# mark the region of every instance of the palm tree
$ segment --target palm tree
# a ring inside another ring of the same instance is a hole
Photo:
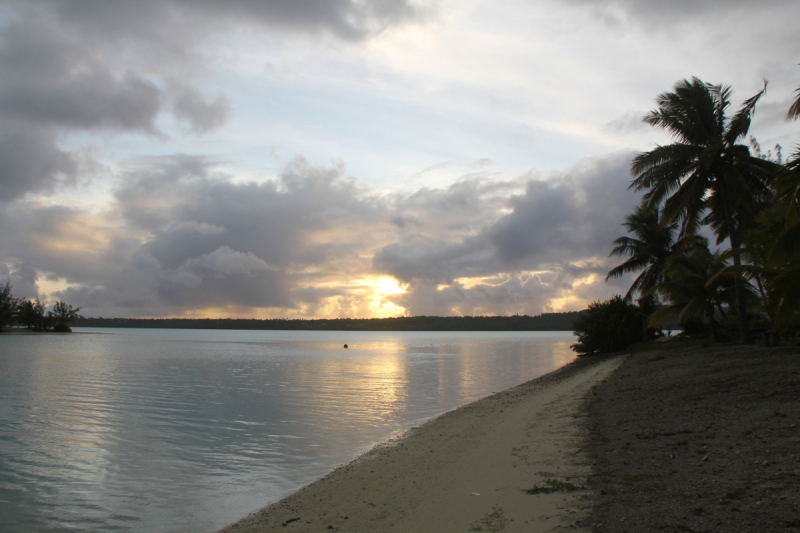
[[[773,334],[791,329],[794,316],[800,307],[800,149],[787,160],[778,173],[773,186],[774,193],[769,206],[757,216],[758,227],[747,231],[743,248],[730,250],[722,255],[728,258],[740,253],[745,265],[728,267],[719,274],[739,276],[757,283]],[[800,88],[786,117],[787,121],[800,117]],[[751,142],[757,155],[761,157],[759,145],[751,137]],[[778,151],[777,163],[781,165],[782,161]]]
[[[761,215],[760,221],[765,233],[773,236],[767,252],[766,264],[777,271],[767,287],[771,306],[778,329],[787,329],[793,317],[800,307],[800,148],[786,162],[776,181],[774,203],[773,207]],[[800,87],[796,98],[788,111],[786,120],[800,119]]]
[[[786,120],[790,120],[797,119],[800,115],[800,87],[795,91],[797,94],[795,100],[791,105],[786,117]]]
[[[645,295],[657,283],[662,280],[661,273],[668,257],[676,251],[675,233],[677,229],[677,223],[661,224],[656,211],[649,211],[641,206],[637,206],[632,213],[628,215],[623,223],[631,237],[623,236],[614,241],[615,246],[609,256],[631,256],[625,262],[609,271],[606,279],[621,277],[628,273],[642,270],[641,274],[637,277],[624,297],[626,301],[631,301],[636,293],[640,295],[639,302],[642,309],[650,306],[652,298]]]
[[[732,249],[739,248],[739,233],[745,223],[753,219],[759,208],[761,199],[770,194],[769,184],[779,165],[751,155],[748,145],[738,142],[747,136],[756,103],[765,92],[766,88],[744,102],[740,110],[732,117],[726,116],[732,90],[727,86],[707,84],[696,78],[677,82],[673,91],[657,96],[658,108],[645,116],[644,121],[671,134],[677,142],[640,154],[633,161],[632,172],[636,176],[631,185],[637,191],[647,189],[642,205],[651,210],[662,208],[662,224],[680,223],[680,237],[695,235],[702,223],[709,223],[720,238],[727,238]],[[736,293],[740,338],[743,343],[751,342],[747,322],[744,280],[736,278]],[[734,256],[734,264],[740,265],[739,256]]]
[[[707,247],[698,246],[689,252],[671,256],[666,262],[664,270],[664,280],[654,286],[649,292],[662,296],[669,304],[652,314],[649,324],[651,327],[669,317],[677,315],[679,324],[686,325],[690,319],[698,317],[708,323],[717,342],[724,340],[716,317],[724,315],[724,304],[730,304],[734,298],[730,278],[716,275],[728,266],[720,259],[719,254],[712,254]]]

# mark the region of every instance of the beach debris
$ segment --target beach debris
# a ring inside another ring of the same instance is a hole
[[[300,520],[300,517],[295,517],[286,520],[282,522],[282,526],[286,526],[290,523]]]
[[[343,348],[346,348],[344,349],[348,348],[348,344],[344,344]]]
[[[542,483],[534,485],[531,489],[523,489],[523,492],[534,495],[537,494],[547,494],[559,491],[571,492],[580,488],[571,483],[554,479],[547,479]]]
[[[504,516],[504,511],[502,507],[498,505],[492,506],[492,512],[485,512],[484,517],[476,521],[471,524],[470,531],[483,531],[498,532],[503,529],[507,520]]]
[[[471,495],[476,496],[480,496],[480,493],[474,492],[472,492]]]

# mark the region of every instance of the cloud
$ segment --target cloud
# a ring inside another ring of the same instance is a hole
[[[440,232],[450,238],[434,238],[412,235],[377,251],[373,260],[374,268],[398,278],[409,285],[408,293],[392,300],[417,314],[421,308],[432,314],[501,312],[513,308],[541,311],[551,309],[549,301],[574,293],[577,287],[584,284],[596,285],[611,267],[607,256],[613,240],[621,234],[620,223],[638,201],[637,195],[626,190],[630,180],[629,167],[632,154],[627,152],[583,162],[569,171],[546,178],[534,177],[527,181],[524,192],[507,199],[511,211],[478,230],[454,239],[455,232]],[[610,291],[604,287],[599,290],[585,291],[581,302]]]
[[[3,120],[0,116],[0,181],[0,203],[13,201],[32,190],[45,191],[51,190],[60,182],[74,179],[78,165],[75,155],[58,147],[55,132],[49,129],[27,124],[13,119]]]
[[[0,236],[1,264],[27,262],[40,274],[67,282],[70,287],[52,296],[63,298],[93,314],[145,315],[183,314],[192,309],[296,309],[337,293],[325,288],[325,283],[354,273],[368,274],[370,262],[361,256],[382,243],[382,200],[359,188],[341,165],[325,168],[312,166],[300,157],[289,163],[277,179],[260,183],[235,183],[217,170],[216,162],[207,158],[176,155],[134,160],[123,174],[108,214],[97,215],[70,208],[21,201],[0,212],[5,232]]]
[[[243,253],[235,251],[224,244],[209,254],[204,254],[195,258],[189,259],[178,269],[195,273],[206,271],[216,276],[245,275],[252,275],[262,272],[278,272],[281,268],[267,263],[250,252]]]
[[[59,146],[62,134],[73,131],[139,131],[151,134],[156,132],[155,121],[161,105],[161,92],[151,81],[133,71],[116,72],[86,47],[66,38],[35,20],[24,19],[0,31],[0,113],[0,163],[4,171],[0,174],[0,198],[4,201],[14,200],[29,192],[51,192],[59,182],[75,180],[79,156]]]
[[[691,22],[696,22],[699,17],[713,16],[716,20],[733,12],[746,11],[762,11],[784,6],[792,7],[796,4],[790,0],[764,0],[756,4],[747,0],[677,0],[670,2],[665,2],[657,0],[568,0],[569,3],[595,8],[601,16],[609,22],[618,21],[621,13],[647,23],[650,28],[654,25],[658,27],[668,24]]]
[[[101,55],[76,40],[68,37],[35,20],[25,19],[3,30],[0,40],[0,68],[4,73],[0,85],[0,112],[5,117],[25,120],[29,124],[66,128],[89,129],[103,128],[140,130],[153,133],[155,129],[154,122],[161,105],[161,92],[152,81],[140,74],[124,69],[120,72]]]
[[[637,200],[627,189],[630,153],[587,161],[564,173],[545,176],[532,173],[510,180],[467,177],[444,189],[428,189],[408,194],[379,195],[347,176],[343,164],[320,168],[296,157],[275,179],[261,182],[232,182],[213,159],[179,154],[133,160],[123,172],[108,214],[91,214],[77,209],[21,201],[2,212],[4,232],[0,237],[0,264],[24,264],[39,276],[65,282],[70,286],[49,296],[69,301],[90,315],[155,316],[195,313],[256,316],[371,316],[380,305],[387,313],[434,314],[504,314],[508,309],[530,314],[579,306],[614,289],[601,283],[610,266],[607,256],[612,240],[621,234],[620,222]],[[407,290],[402,293],[384,293],[377,302],[371,280],[395,277]]]
[[[227,29],[233,24],[247,24],[294,32],[312,33],[327,32],[344,39],[360,39],[380,31],[390,25],[402,23],[419,16],[419,11],[409,0],[232,0],[222,3],[211,0],[142,0],[135,2],[104,2],[100,0],[78,0],[64,3],[54,0],[38,0],[31,3],[54,12],[59,21],[80,29],[82,33],[106,40],[124,43],[134,41],[149,41],[161,48],[172,49],[180,46],[177,40],[186,38],[193,44],[210,31]]]
[[[570,170],[550,180],[530,180],[525,194],[513,198],[513,211],[488,230],[487,235],[503,265],[517,266],[533,259],[539,267],[554,261],[575,261],[582,258],[605,254],[609,244],[616,236],[620,222],[638,201],[638,195],[626,190],[630,182],[630,162],[634,154],[627,152],[581,162]]]
[[[23,262],[12,266],[0,264],[0,284],[4,284],[7,280],[9,282],[12,290],[12,295],[16,298],[27,300],[31,300],[39,297],[39,289],[37,283],[39,276],[35,268],[27,262]]]
[[[625,192],[630,180],[629,167],[632,153],[622,153],[603,159],[589,160],[564,173],[545,178],[529,178],[522,194],[511,196],[506,202],[511,211],[501,216],[498,204],[493,208],[496,220],[481,227],[474,227],[457,240],[453,239],[457,232],[445,232],[449,239],[424,237],[415,235],[381,249],[375,256],[375,267],[409,283],[419,278],[443,284],[459,277],[485,275],[499,271],[540,270],[561,262],[571,262],[605,253],[610,243],[617,235],[619,223],[637,202],[636,194]],[[471,188],[472,194],[460,196],[457,205],[465,211],[475,213],[474,221],[491,220],[486,208],[471,208],[481,200],[477,188]],[[430,213],[430,217],[442,219],[440,213]],[[449,229],[458,224],[448,224]],[[441,222],[435,228],[443,228]]]
[[[0,73],[0,163],[4,170],[0,175],[0,201],[8,202],[30,193],[49,193],[65,178],[74,178],[77,154],[62,147],[66,136],[83,132],[129,132],[164,138],[157,123],[164,110],[171,110],[177,120],[194,133],[206,134],[225,124],[232,112],[227,96],[219,91],[209,94],[201,86],[209,74],[209,58],[215,55],[221,41],[229,37],[234,28],[261,32],[264,28],[287,35],[328,33],[346,41],[363,39],[393,25],[415,19],[421,13],[406,0],[333,0],[267,1],[235,0],[227,2],[173,0],[169,1],[111,2],[80,0],[72,2],[37,0],[22,2],[0,1]]]
[[[629,111],[606,124],[605,129],[615,133],[632,133],[650,130],[651,127],[644,122],[643,119],[646,114],[646,112]]]
[[[216,95],[213,100],[209,100],[196,90],[187,86],[178,86],[173,91],[173,114],[181,121],[188,125],[193,132],[201,134],[210,132],[226,122],[231,111],[227,97],[223,94]]]

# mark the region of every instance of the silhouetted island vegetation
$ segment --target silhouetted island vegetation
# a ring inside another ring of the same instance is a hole
[[[573,331],[573,321],[583,312],[577,311],[559,313],[546,313],[535,316],[522,315],[504,316],[424,316],[381,318],[291,319],[285,318],[272,319],[204,318],[81,318],[74,321],[73,325],[78,327],[141,328],[204,329],[259,330],[335,330],[358,331]]]
[[[52,305],[50,310],[37,299],[31,300],[23,298],[15,298],[12,294],[10,281],[7,280],[4,284],[0,284],[0,333],[5,326],[17,326],[17,332],[23,327],[26,331],[41,332],[51,332],[66,333],[71,332],[70,323],[74,322],[81,317],[78,313],[81,308],[75,308],[71,305],[59,300]]]
[[[711,335],[717,344],[735,340],[748,345],[761,335],[766,346],[778,346],[782,338],[800,337],[800,148],[784,161],[780,144],[764,154],[754,136],[745,144],[757,102],[765,93],[766,87],[746,101],[733,116],[725,115],[731,104],[732,88],[722,85],[713,85],[694,78],[677,82],[673,91],[657,96],[658,108],[644,116],[644,122],[670,134],[675,142],[635,155],[631,168],[634,177],[629,188],[644,192],[641,202],[623,221],[629,235],[617,238],[610,255],[629,258],[608,273],[606,280],[640,272],[624,297],[618,295],[604,302],[593,302],[574,324],[578,342],[571,347],[579,354],[615,352],[660,337],[665,318],[675,320],[686,335]],[[706,225],[716,237],[716,246],[729,242],[729,249],[712,251],[708,240],[700,231]],[[789,120],[800,119],[800,88],[785,118]]]

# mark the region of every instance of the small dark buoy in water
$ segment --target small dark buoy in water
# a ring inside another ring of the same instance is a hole
[[[348,344],[344,344],[344,348],[348,348]]]

